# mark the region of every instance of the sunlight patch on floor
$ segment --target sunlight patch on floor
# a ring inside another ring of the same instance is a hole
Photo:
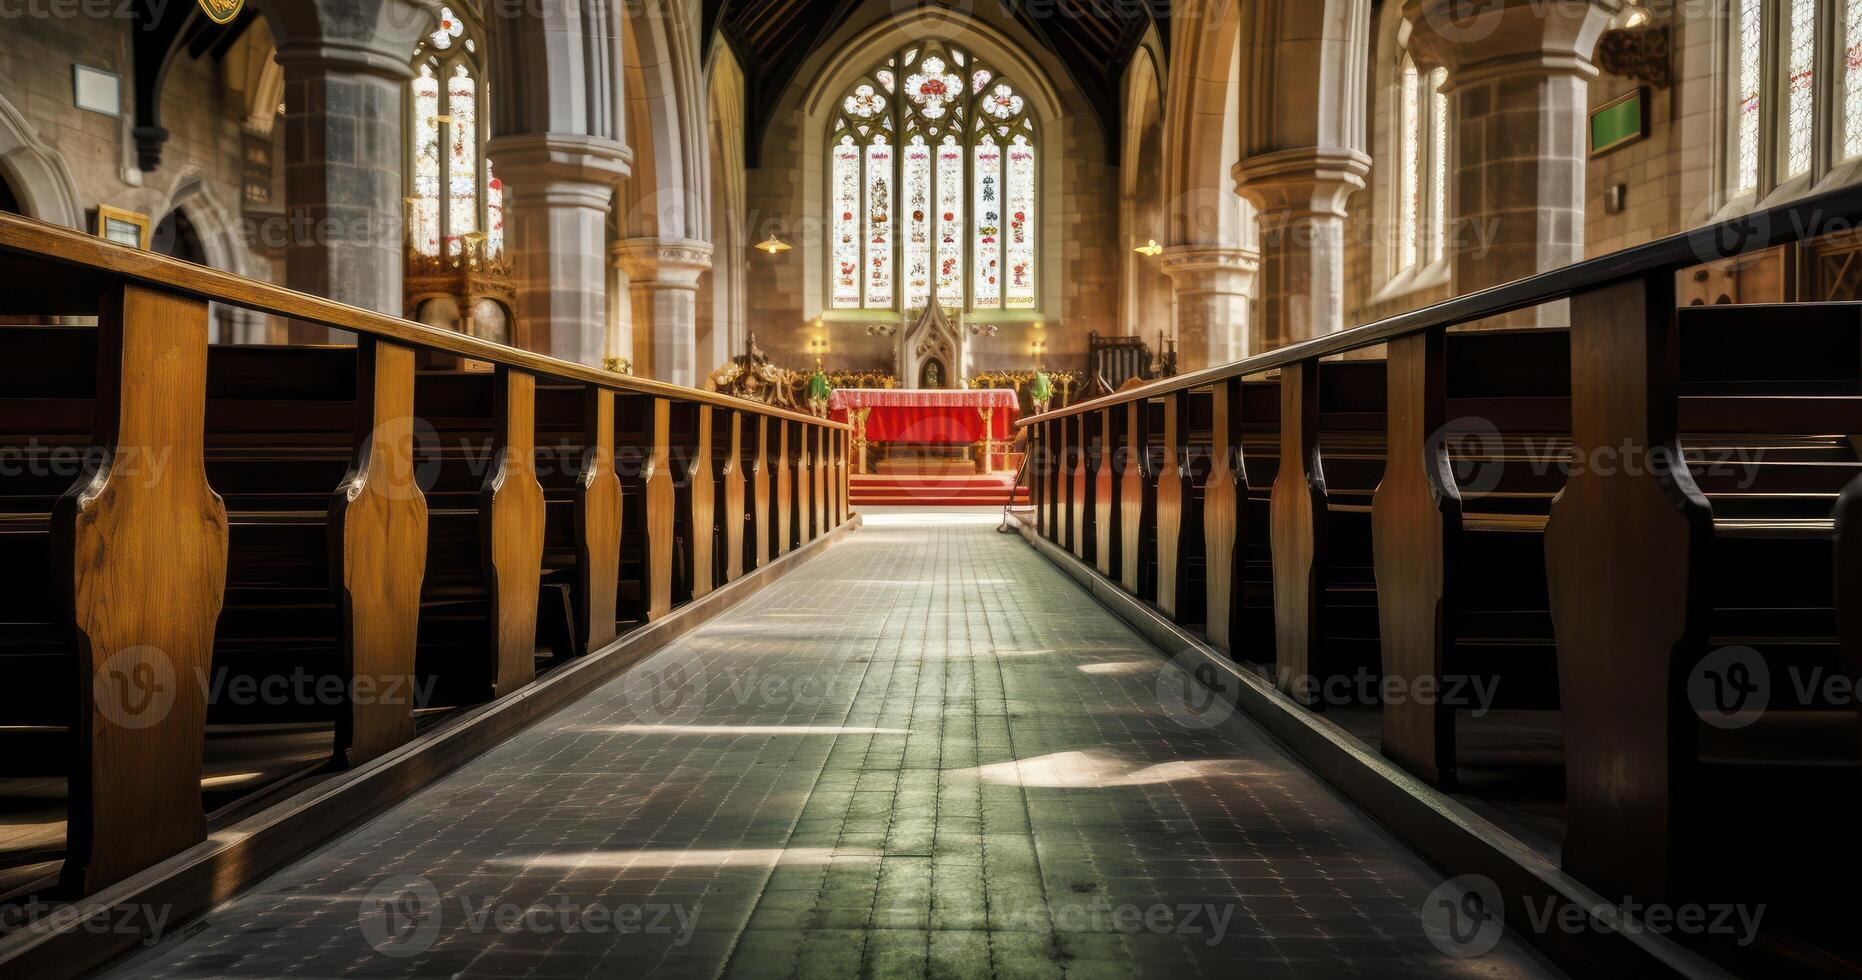
[[[497,859],[493,864],[531,868],[659,869],[676,868],[771,867],[778,865],[811,865],[876,862],[880,856],[878,852],[864,848],[822,847],[799,847],[795,848],[598,850],[581,852],[558,852]]]
[[[690,735],[909,735],[909,729],[853,726],[811,725],[745,725],[625,724],[610,726],[597,726],[578,730],[627,734]]]
[[[1255,763],[1241,759],[1215,759],[1185,760],[1148,765],[1099,750],[1054,753],[1025,760],[1015,760],[976,767],[974,771],[982,781],[995,784],[1039,788],[1085,789],[1141,786],[1210,779],[1237,780],[1268,776],[1267,771]]]

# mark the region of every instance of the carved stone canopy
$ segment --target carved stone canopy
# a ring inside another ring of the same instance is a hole
[[[947,388],[956,387],[969,372],[966,335],[938,304],[932,303],[897,336],[897,351],[898,375],[904,385],[910,388],[933,386]]]

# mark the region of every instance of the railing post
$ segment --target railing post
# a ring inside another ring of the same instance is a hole
[[[791,467],[791,430],[795,424],[785,419],[778,419],[775,424],[779,434],[774,461],[776,468],[776,515],[774,526],[776,533],[776,555],[786,555],[793,548],[793,515],[794,479]]]
[[[1281,426],[1281,453],[1270,504],[1273,586],[1275,607],[1277,683],[1291,694],[1306,696],[1306,679],[1314,676],[1321,643],[1321,589],[1327,506],[1319,443],[1319,361],[1309,359],[1283,368],[1280,380]]]
[[[756,450],[753,466],[753,524],[755,555],[755,567],[760,568],[769,563],[771,534],[769,520],[771,512],[771,488],[769,470],[771,465],[769,417],[759,413],[757,417]]]
[[[1050,507],[1051,516],[1050,539],[1064,549],[1072,549],[1072,460],[1075,447],[1070,437],[1072,422],[1071,416],[1049,423],[1054,430],[1058,452],[1055,458],[1053,497]]]
[[[829,431],[825,425],[813,424],[816,450],[815,461],[814,504],[815,510],[814,537],[818,538],[825,534],[829,527],[829,512],[828,507],[829,495],[828,482],[831,477]]]
[[[493,414],[493,462],[480,492],[480,511],[486,552],[484,557],[490,605],[492,698],[510,693],[534,679],[538,601],[544,543],[545,499],[535,471],[535,375],[500,365],[496,373]]]
[[[1167,618],[1178,621],[1180,614],[1178,594],[1183,582],[1185,561],[1182,545],[1183,528],[1185,447],[1182,441],[1182,414],[1188,398],[1188,392],[1174,392],[1164,397],[1162,444],[1156,477],[1155,504],[1157,577],[1156,582],[1156,604]]]
[[[688,492],[690,496],[691,534],[692,599],[700,598],[712,591],[715,585],[715,578],[717,486],[712,457],[714,434],[713,406],[701,403],[697,408],[697,431],[694,457],[689,468]]]
[[[721,522],[725,530],[725,582],[734,581],[743,575],[743,540],[745,525],[745,482],[743,473],[742,412],[733,409],[726,410],[729,418],[728,452],[722,477],[724,484],[724,510]]]
[[[1117,524],[1118,510],[1115,500],[1116,486],[1115,471],[1119,464],[1117,449],[1117,428],[1114,423],[1113,409],[1109,406],[1094,413],[1098,419],[1097,462],[1094,473],[1094,561],[1100,573],[1109,578],[1118,574],[1116,547],[1119,537]]]
[[[1240,378],[1217,382],[1212,389],[1212,455],[1210,471],[1205,483],[1203,510],[1205,560],[1206,637],[1212,645],[1233,655],[1238,652],[1243,600],[1243,572],[1245,567],[1246,505],[1247,486],[1241,442],[1242,396]]]
[[[812,437],[808,423],[796,423],[797,452],[796,467],[796,494],[795,509],[796,513],[795,546],[799,547],[808,543],[811,539],[813,504],[812,480],[814,471],[812,456]]]
[[[200,792],[213,635],[223,598],[229,548],[225,506],[206,480],[204,456],[208,312],[206,302],[121,284],[106,295],[99,321],[94,437],[100,457],[55,507],[52,550],[60,587],[69,598],[77,643],[76,753],[70,768],[68,850],[62,878],[68,890],[87,894],[130,876],[204,839],[205,824]]]
[[[616,639],[621,545],[622,492],[615,461],[615,394],[610,390],[593,384],[584,388],[584,454],[574,496],[577,561],[576,611],[585,654],[598,651]]]
[[[416,482],[413,444],[414,358],[413,349],[364,336],[357,339],[357,442],[348,473],[332,498],[328,513],[334,582],[341,619],[341,657],[351,696],[336,720],[335,757],[338,764],[355,767],[411,740],[417,628],[427,549],[428,518],[425,498]],[[362,677],[377,691],[411,692],[399,697],[355,698]]]
[[[660,619],[671,612],[672,602],[675,524],[675,490],[671,467],[671,405],[667,398],[654,398],[650,452],[643,464],[642,480],[645,490],[644,512],[647,541],[648,621]]]
[[[1441,330],[1428,330],[1389,342],[1387,358],[1387,455],[1384,475],[1374,494],[1372,530],[1384,676],[1400,679],[1406,691],[1439,690],[1448,655],[1447,562],[1449,536],[1460,531],[1460,493],[1452,477],[1443,431],[1446,421],[1446,333]],[[1455,708],[1433,699],[1403,697],[1382,706],[1382,751],[1387,757],[1432,783],[1451,786],[1455,778]]]
[[[1093,462],[1091,447],[1091,412],[1081,411],[1073,417],[1076,442],[1072,472],[1071,511],[1071,540],[1074,554],[1084,562],[1090,560],[1091,553],[1089,538],[1093,518],[1091,492],[1094,485],[1089,475]]]
[[[836,525],[844,524],[851,517],[850,498],[850,477],[849,432],[837,429],[834,433],[837,446],[837,514]]]
[[[1144,593],[1142,578],[1146,555],[1143,548],[1145,526],[1154,515],[1145,508],[1148,454],[1146,431],[1148,427],[1148,403],[1141,400],[1125,403],[1123,414],[1125,420],[1121,463],[1119,468],[1120,544],[1120,579],[1125,591],[1142,598]]]
[[[1678,877],[1686,774],[1696,759],[1696,721],[1676,685],[1694,665],[1704,639],[1702,582],[1695,569],[1711,547],[1711,510],[1683,463],[1676,430],[1678,349],[1672,276],[1664,274],[1577,294],[1571,304],[1571,339],[1573,471],[1552,506],[1546,537],[1546,559],[1556,636],[1565,752],[1567,832],[1562,851],[1564,868],[1605,894],[1659,901],[1672,892]]]

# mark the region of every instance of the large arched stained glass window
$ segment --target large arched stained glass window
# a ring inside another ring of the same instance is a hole
[[[484,241],[482,258],[502,255],[504,244],[504,190],[481,149],[486,138],[485,95],[477,41],[470,35],[463,20],[450,8],[442,8],[437,29],[421,44],[415,59],[415,77],[411,84],[409,223],[409,248],[415,256],[437,259],[458,257],[469,242]]]
[[[829,137],[830,305],[837,310],[920,310],[934,298],[943,307],[977,310],[1034,310],[1037,300],[1037,129],[1025,99],[1010,81],[959,46],[933,42],[904,49],[873,68],[843,93]]]

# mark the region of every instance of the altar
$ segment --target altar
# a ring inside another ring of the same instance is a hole
[[[1012,438],[1013,424],[1019,413],[1019,401],[1014,391],[1003,389],[944,390],[938,389],[836,389],[829,398],[830,417],[853,424],[856,472],[867,472],[867,448],[869,443],[886,443],[977,447],[984,472],[993,469],[995,458]]]

